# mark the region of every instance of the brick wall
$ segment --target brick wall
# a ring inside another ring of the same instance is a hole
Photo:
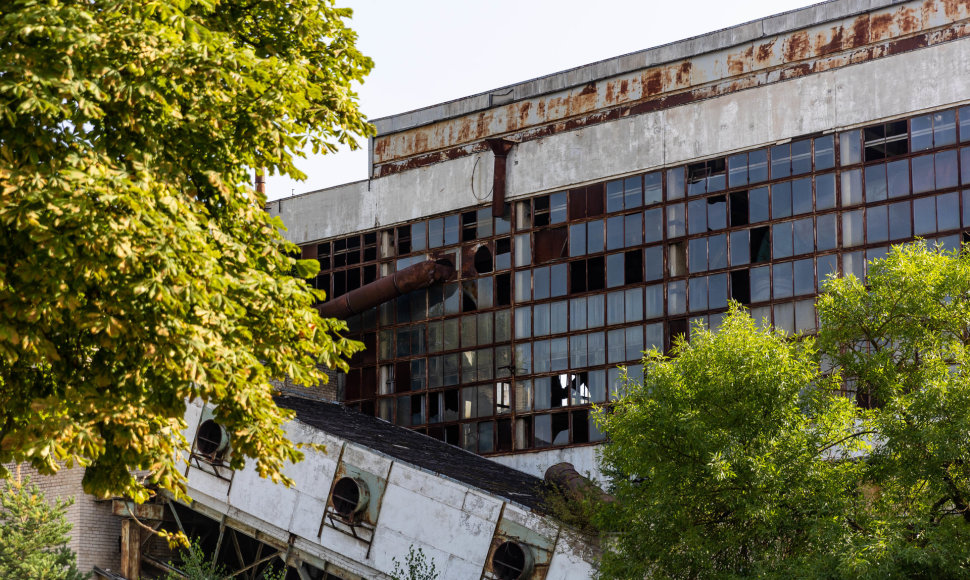
[[[44,493],[47,500],[53,503],[55,499],[73,497],[75,501],[67,510],[66,518],[72,525],[70,547],[77,553],[79,568],[82,572],[90,572],[94,566],[117,571],[120,565],[120,519],[111,514],[111,501],[98,501],[92,496],[82,493],[81,482],[84,472],[82,468],[63,469],[53,476],[42,476],[27,465],[19,466],[21,477],[29,477]],[[18,466],[7,465],[16,478]]]

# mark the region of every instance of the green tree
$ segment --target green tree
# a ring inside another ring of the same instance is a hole
[[[0,578],[28,578],[36,580],[82,580],[89,577],[77,570],[76,554],[68,547],[71,524],[66,521],[65,514],[72,501],[58,499],[54,505],[49,504],[40,490],[27,479],[21,480],[9,480],[3,483],[3,488],[0,492]]]
[[[194,538],[180,550],[181,562],[177,565],[169,561],[169,566],[178,570],[168,572],[162,580],[230,580],[235,577],[222,565],[216,562],[213,556],[206,554],[198,538]],[[285,564],[277,570],[275,560],[270,564],[265,566],[259,573],[260,580],[284,580],[287,574]]]
[[[131,470],[148,470],[147,482],[180,494],[184,485],[175,459],[188,445],[181,434],[186,400],[197,399],[216,406],[216,418],[231,434],[233,468],[254,457],[259,474],[288,482],[280,468],[302,456],[286,439],[281,426],[291,415],[273,404],[271,381],[289,375],[297,384],[314,385],[327,379],[318,365],[340,368],[359,345],[339,337],[344,323],[320,318],[311,305],[321,297],[299,279],[315,275],[317,264],[292,258],[296,248],[281,237],[282,224],[262,211],[266,200],[250,187],[252,167],[300,177],[292,158],[305,148],[330,151],[339,143],[356,145],[353,134],[371,135],[351,88],[373,65],[353,46],[357,35],[343,23],[352,12],[334,7],[331,0],[265,0],[257,2],[206,0],[0,0],[0,462],[26,462],[49,474],[65,463],[85,465],[84,490],[97,495],[126,494],[142,501],[148,494]]]
[[[817,337],[791,337],[759,327],[735,305],[717,332],[693,328],[690,343],[678,342],[670,358],[655,352],[646,355],[643,382],[630,382],[629,394],[599,418],[609,438],[603,456],[605,471],[613,477],[616,503],[600,507],[595,518],[606,535],[602,575],[607,578],[658,577],[741,577],[937,578],[970,576],[970,387],[965,368],[970,324],[970,254],[942,252],[920,243],[893,249],[885,260],[870,263],[866,285],[852,277],[829,279],[817,305],[822,325]],[[876,403],[860,407],[848,390]]]

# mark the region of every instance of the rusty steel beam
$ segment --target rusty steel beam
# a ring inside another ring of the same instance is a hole
[[[320,316],[331,318],[345,319],[412,291],[428,287],[436,283],[443,282],[454,274],[455,270],[454,266],[446,260],[427,260],[370,283],[329,301],[319,307]]]
[[[494,155],[493,187],[492,204],[492,215],[497,218],[503,216],[505,211],[506,178],[507,174],[506,166],[507,156],[515,142],[503,139],[487,139],[486,142],[491,149]]]

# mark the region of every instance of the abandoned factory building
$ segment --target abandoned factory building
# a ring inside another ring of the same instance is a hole
[[[336,396],[347,406],[535,474],[562,460],[595,473],[594,445],[602,439],[590,410],[618,395],[621,364],[634,375],[644,348],[665,349],[698,320],[715,327],[730,298],[747,305],[752,315],[791,332],[811,331],[817,323],[814,300],[821,282],[832,272],[865,277],[866,261],[885,254],[889,245],[919,237],[957,247],[970,219],[970,133],[970,1],[837,0],[376,121],[378,135],[370,141],[370,179],[272,202],[268,210],[280,216],[305,257],[320,261],[320,273],[311,283],[329,295],[322,312],[349,320],[353,336],[367,345],[337,382]]]

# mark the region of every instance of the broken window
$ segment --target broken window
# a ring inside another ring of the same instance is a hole
[[[724,190],[726,183],[726,166],[724,158],[719,158],[693,164],[687,166],[687,180],[688,194],[692,196]]]
[[[540,230],[535,233],[535,264],[542,264],[568,255],[568,231],[566,227],[560,227],[544,230]]]
[[[768,261],[771,254],[770,230],[768,226],[763,226],[750,229],[750,255],[750,263],[758,263]]]
[[[903,155],[909,152],[906,120],[898,120],[865,128],[863,132],[864,140],[864,157],[866,162]]]
[[[750,274],[748,270],[739,270],[730,272],[731,298],[744,305],[751,304]]]

